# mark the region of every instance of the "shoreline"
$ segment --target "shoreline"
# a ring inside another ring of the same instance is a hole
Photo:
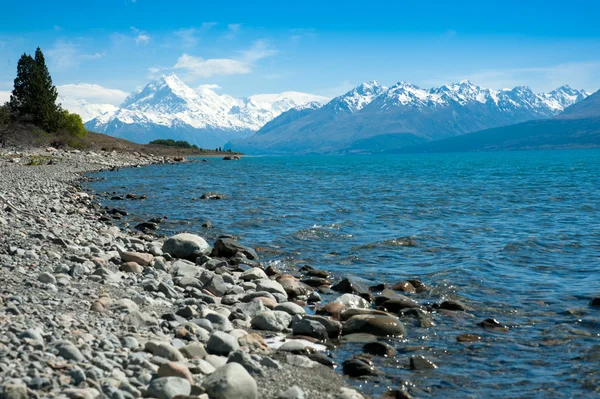
[[[268,291],[259,300],[237,303],[243,316],[233,318],[230,305],[216,305],[227,295],[217,296],[225,287],[236,292],[252,291],[253,278],[241,278],[242,272],[227,271],[217,274],[192,262],[161,256],[162,241],[150,241],[142,234],[132,235],[99,220],[107,215],[88,193],[82,192],[79,186],[88,173],[124,167],[138,167],[156,163],[178,163],[170,158],[100,152],[38,150],[9,155],[0,154],[0,170],[2,174],[0,208],[0,280],[4,281],[0,297],[0,335],[11,339],[0,341],[0,359],[0,393],[7,398],[34,396],[92,397],[117,392],[125,397],[157,396],[168,397],[174,392],[205,397],[202,390],[210,392],[210,375],[216,372],[229,375],[231,385],[250,377],[257,386],[257,398],[275,398],[290,388],[289,395],[299,395],[298,389],[307,397],[360,398],[333,369],[309,358],[318,358],[303,347],[315,339],[296,341],[296,346],[286,351],[270,349],[248,323],[255,307],[290,320],[284,331],[290,332],[292,313],[298,313],[299,306],[287,301],[279,285],[264,283]],[[273,312],[267,307],[274,304],[270,296],[288,304],[289,309]],[[202,276],[215,280],[198,292],[192,290]],[[233,351],[242,369],[222,365]],[[24,165],[40,156],[51,165]],[[246,275],[259,272],[246,265],[243,269],[254,270]],[[265,337],[275,333],[262,331]]]

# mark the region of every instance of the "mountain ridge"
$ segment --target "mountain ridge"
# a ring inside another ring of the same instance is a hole
[[[479,130],[501,126],[523,121],[551,117],[563,111],[566,107],[587,97],[589,93],[565,85],[550,92],[537,94],[527,87],[521,85],[511,89],[496,90],[483,88],[468,81],[462,81],[428,89],[424,89],[406,82],[400,82],[388,88],[371,81],[362,84],[315,110],[300,116],[297,112],[292,118],[282,114],[279,121],[288,117],[288,123],[279,123],[277,127],[267,124],[249,138],[228,143],[226,147],[250,153],[294,153],[371,151],[369,140],[381,147],[383,135],[395,141],[405,139],[407,144],[455,136]]]

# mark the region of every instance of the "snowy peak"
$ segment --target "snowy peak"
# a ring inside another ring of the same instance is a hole
[[[66,108],[69,112],[79,114],[84,122],[86,122],[95,118],[102,118],[107,119],[119,109],[111,104],[93,104],[83,99],[69,99],[59,95],[58,101],[65,110]]]
[[[338,111],[353,113],[361,110],[381,94],[387,90],[387,88],[376,81],[369,81],[357,86],[343,95],[335,98],[332,102],[334,104],[334,108]]]

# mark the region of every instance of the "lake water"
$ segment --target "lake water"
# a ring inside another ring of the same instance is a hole
[[[328,270],[338,276],[354,275],[375,283],[392,283],[415,277],[434,288],[413,298],[422,303],[439,302],[447,298],[458,299],[473,307],[473,312],[434,315],[436,326],[424,329],[407,322],[407,339],[393,342],[399,351],[397,358],[374,361],[388,376],[376,380],[352,382],[366,393],[377,393],[403,383],[409,385],[416,397],[477,397],[520,398],[599,397],[600,387],[600,310],[587,306],[592,296],[600,295],[600,150],[456,154],[325,157],[248,157],[239,162],[214,162],[161,165],[95,174],[108,179],[90,184],[98,192],[148,194],[147,201],[104,202],[129,211],[134,215],[130,223],[162,215],[169,217],[161,232],[190,231],[212,238],[223,233],[238,235],[243,243],[260,248],[262,260],[277,262],[283,267],[307,264]],[[424,354],[440,367],[433,371],[410,371],[407,366],[411,354]],[[476,325],[490,316],[511,327],[507,332],[491,332]],[[456,343],[456,336],[465,333],[481,334],[481,343]],[[226,200],[204,201],[196,199],[209,190],[228,195]],[[347,344],[333,354],[340,361],[361,347]],[[200,227],[208,219],[215,225],[211,231]]]

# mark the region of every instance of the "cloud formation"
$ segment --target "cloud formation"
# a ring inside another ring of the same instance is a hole
[[[264,41],[256,41],[250,48],[239,52],[239,57],[233,58],[224,58],[206,59],[185,53],[181,55],[174,66],[170,68],[162,68],[162,69],[181,70],[186,74],[184,79],[189,80],[195,80],[215,76],[219,76],[243,74],[248,74],[252,72],[255,62],[267,57],[274,55],[278,52],[273,49]],[[161,69],[153,67],[149,69],[151,74],[157,74]]]
[[[128,93],[117,89],[111,89],[95,84],[81,83],[79,84],[66,84],[57,86],[60,95],[69,99],[83,99],[91,103],[106,103],[115,105],[119,105],[127,97]]]
[[[105,54],[105,52],[88,53],[83,53],[80,48],[81,48],[80,44],[63,40],[59,40],[55,42],[53,47],[45,52],[54,66],[60,69],[66,69],[78,66],[82,61],[102,58]]]
[[[134,26],[129,27],[134,34],[134,39],[136,43],[136,45],[140,45],[141,44],[146,45],[150,42],[151,38],[147,33],[134,27]]]

